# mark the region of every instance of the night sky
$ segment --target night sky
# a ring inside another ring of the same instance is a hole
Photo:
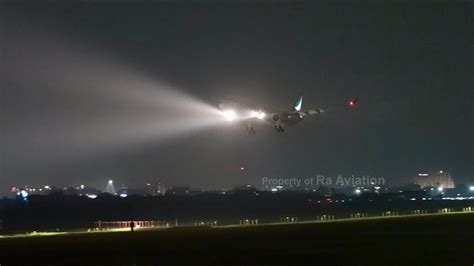
[[[205,188],[227,188],[243,183],[261,184],[261,177],[306,178],[320,174],[329,176],[346,175],[384,177],[391,184],[410,182],[409,177],[421,172],[449,171],[457,183],[474,183],[473,6],[468,4],[416,3],[410,1],[405,4],[296,3],[249,2],[218,4],[112,4],[5,4],[1,9],[1,99],[1,156],[0,187],[3,192],[11,185],[90,185],[103,187],[110,177],[120,183],[139,186],[157,176],[167,185],[188,185]],[[303,108],[321,108],[326,110],[325,115],[311,117],[279,134],[271,127],[256,125],[257,136],[248,136],[244,125],[222,123],[215,107],[225,98],[271,110],[288,111],[298,94],[303,94]],[[359,98],[357,108],[347,108],[347,100]]]

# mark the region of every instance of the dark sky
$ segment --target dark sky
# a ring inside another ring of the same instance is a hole
[[[406,182],[417,172],[449,171],[458,183],[474,183],[473,5],[417,2],[404,4],[296,3],[272,2],[211,4],[113,4],[3,4],[1,15],[1,160],[0,187],[4,190],[11,185],[104,185],[110,177],[120,183],[140,185],[153,177],[160,177],[166,185],[188,184],[197,187],[221,188],[246,183],[260,184],[263,176],[281,178],[348,175],[385,177],[392,184]],[[304,95],[303,108],[323,108],[327,113],[322,117],[312,117],[280,134],[270,127],[256,126],[257,135],[248,137],[244,126],[214,123],[214,110],[221,100],[230,98],[275,110],[288,110],[298,93]],[[360,99],[356,109],[345,108],[345,103],[353,97]]]

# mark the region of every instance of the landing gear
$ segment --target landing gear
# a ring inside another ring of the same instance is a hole
[[[251,127],[247,129],[249,135],[255,135],[256,133],[256,131],[252,128],[254,127]]]
[[[255,135],[256,133],[256,132],[252,126],[253,125],[249,122],[247,125],[247,130],[249,135]]]
[[[278,133],[283,133],[284,132],[284,128],[280,125],[276,125],[275,128]]]

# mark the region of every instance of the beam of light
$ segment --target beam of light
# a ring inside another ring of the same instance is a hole
[[[139,71],[103,52],[79,42],[70,41],[59,35],[40,31],[13,31],[7,32],[8,55],[6,64],[10,66],[8,70],[8,82],[16,91],[8,95],[14,103],[3,108],[17,115],[3,118],[6,125],[4,134],[8,144],[6,149],[12,161],[35,164],[39,167],[44,167],[46,161],[59,163],[79,157],[88,158],[93,155],[99,157],[108,154],[112,151],[122,151],[140,145],[166,143],[170,140],[176,140],[195,132],[211,129],[226,124],[222,117],[222,111],[217,108],[152,74]]]
[[[225,110],[227,111],[223,111],[222,114],[223,115],[225,120],[229,121],[233,121],[237,119],[238,118],[237,115],[234,110]]]
[[[109,180],[107,183],[106,187],[105,187],[104,191],[110,194],[115,195],[116,193],[116,192],[115,188],[113,184],[113,180]]]
[[[253,111],[253,109],[250,113],[250,117],[260,119],[264,119],[266,115],[264,112],[259,110],[260,111]]]

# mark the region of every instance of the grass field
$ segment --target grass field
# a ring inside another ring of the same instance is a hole
[[[0,239],[0,265],[7,265],[184,265],[420,265],[474,265],[474,213],[408,217],[317,223],[213,228],[203,227],[184,227],[161,230],[139,230],[133,233],[126,232],[52,235],[50,236]]]

